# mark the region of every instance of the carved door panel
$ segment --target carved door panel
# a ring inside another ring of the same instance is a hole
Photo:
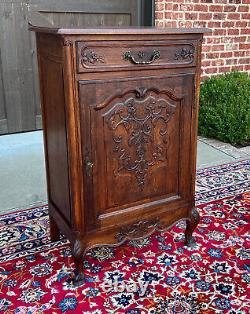
[[[86,193],[88,213],[88,221],[93,225],[99,221],[122,215],[126,212],[136,212],[142,203],[145,211],[152,211],[156,205],[182,201],[190,197],[191,181],[187,180],[190,175],[190,165],[189,156],[191,127],[192,95],[186,91],[192,91],[193,75],[168,76],[149,78],[131,78],[112,80],[80,81],[79,87],[82,121],[83,148],[85,163],[85,178],[88,187]]]

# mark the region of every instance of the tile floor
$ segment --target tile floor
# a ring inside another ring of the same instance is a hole
[[[44,158],[42,131],[34,131],[36,132],[23,133],[10,135],[0,136],[0,214],[19,209],[27,208],[37,204],[45,203],[47,199]],[[226,163],[241,159],[246,159],[250,158],[250,146],[241,149],[237,149],[228,144],[223,143],[215,140],[199,137],[198,144],[198,150],[197,167],[201,168]]]

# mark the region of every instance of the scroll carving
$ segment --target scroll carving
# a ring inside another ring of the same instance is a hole
[[[144,237],[151,232],[155,231],[156,228],[159,227],[160,223],[160,219],[158,217],[151,220],[142,220],[137,222],[132,225],[123,228],[117,233],[115,237],[118,242],[122,242],[126,239],[130,239]]]
[[[139,188],[142,192],[144,188],[146,176],[150,174],[150,168],[160,162],[166,161],[166,152],[168,139],[167,132],[167,124],[175,112],[176,106],[174,103],[169,103],[166,99],[157,97],[151,95],[146,97],[148,90],[142,87],[134,90],[136,97],[129,98],[123,102],[115,104],[114,108],[105,118],[109,129],[113,131],[113,138],[114,146],[113,150],[118,157],[118,166],[117,173],[125,172],[132,173],[135,177]],[[156,137],[160,138],[160,142],[155,140]],[[123,136],[119,130],[123,132]]]

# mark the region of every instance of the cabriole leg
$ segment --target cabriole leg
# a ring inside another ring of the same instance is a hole
[[[185,234],[185,245],[189,245],[189,246],[195,243],[195,241],[192,235],[199,222],[200,218],[200,216],[196,208],[193,208],[190,214],[190,218],[187,221],[186,229]]]
[[[75,286],[79,286],[83,284],[85,282],[84,275],[83,259],[83,255],[85,251],[85,247],[81,242],[80,240],[76,240],[73,245],[72,248],[72,253],[75,266],[74,274],[72,274],[71,278],[68,279],[68,282],[73,285]]]

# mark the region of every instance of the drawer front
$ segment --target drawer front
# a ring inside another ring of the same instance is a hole
[[[189,66],[195,66],[197,57],[197,41],[180,41],[176,42],[166,41],[136,41],[132,42],[120,41],[108,41],[102,42],[77,42],[77,57],[78,73],[87,72],[112,71],[119,70],[132,70],[158,68],[184,67]]]

